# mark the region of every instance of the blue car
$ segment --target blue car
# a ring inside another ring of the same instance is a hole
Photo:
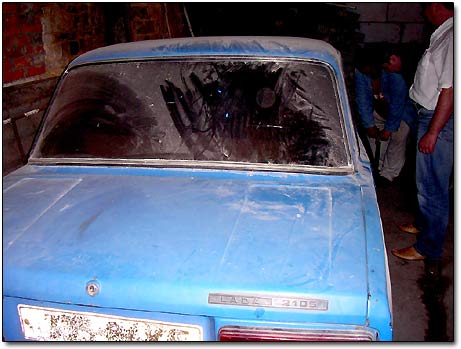
[[[389,272],[381,222],[370,164],[353,125],[339,52],[325,42],[302,38],[252,37],[203,37],[126,43],[97,49],[74,59],[63,73],[44,117],[26,165],[3,178],[3,338],[7,341],[177,340],[196,341],[387,341],[392,340],[392,310]]]

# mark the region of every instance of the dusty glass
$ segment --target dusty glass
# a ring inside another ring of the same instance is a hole
[[[312,61],[261,59],[226,59],[213,60],[159,60],[97,64],[78,67],[68,71],[58,87],[32,158],[133,159],[189,160],[267,164],[289,164],[314,166],[339,167],[348,165],[347,151],[336,82],[330,67]]]

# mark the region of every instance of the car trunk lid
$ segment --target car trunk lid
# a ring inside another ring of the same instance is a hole
[[[4,184],[4,295],[101,307],[160,311],[164,312],[263,320],[364,323],[367,309],[366,248],[360,187],[351,176],[321,176],[258,175],[242,172],[229,176],[204,171],[172,170],[168,172],[153,169],[133,176],[94,170],[77,173],[38,173],[7,179]],[[86,285],[93,280],[100,285],[99,294],[92,296],[87,294]]]

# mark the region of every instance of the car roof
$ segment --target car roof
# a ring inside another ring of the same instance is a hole
[[[340,63],[340,54],[335,48],[326,42],[314,39],[290,37],[256,37],[252,36],[242,37],[230,36],[226,37],[199,37],[141,41],[113,45],[96,49],[83,54],[72,61],[68,69],[79,65],[111,61],[137,60],[142,59],[170,57],[211,56],[261,56],[317,59],[335,65]]]

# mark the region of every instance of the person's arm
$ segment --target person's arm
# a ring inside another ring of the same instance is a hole
[[[425,134],[420,140],[418,146],[419,151],[425,154],[429,154],[433,153],[437,139],[438,135],[445,125],[452,114],[454,110],[454,100],[453,87],[448,88],[443,88],[440,93],[434,114],[430,123],[428,130]]]
[[[382,85],[383,90],[388,100],[389,105],[388,114],[384,128],[381,132],[380,137],[384,141],[388,140],[392,132],[396,132],[399,128],[405,108],[407,97],[407,87],[402,75],[395,73],[387,73],[386,79],[382,79],[383,84]]]
[[[355,72],[355,79],[356,101],[358,112],[363,126],[367,131],[368,136],[371,137],[376,138],[378,132],[375,123],[373,115],[373,92],[371,84],[371,79],[366,76],[356,69]]]
[[[442,62],[441,73],[439,77],[438,86],[441,92],[440,92],[435,110],[427,132],[421,139],[418,144],[418,150],[423,153],[428,154],[433,153],[437,139],[439,134],[454,111],[453,77],[453,43],[453,32],[451,32],[446,45],[441,53],[441,57],[444,57]]]

